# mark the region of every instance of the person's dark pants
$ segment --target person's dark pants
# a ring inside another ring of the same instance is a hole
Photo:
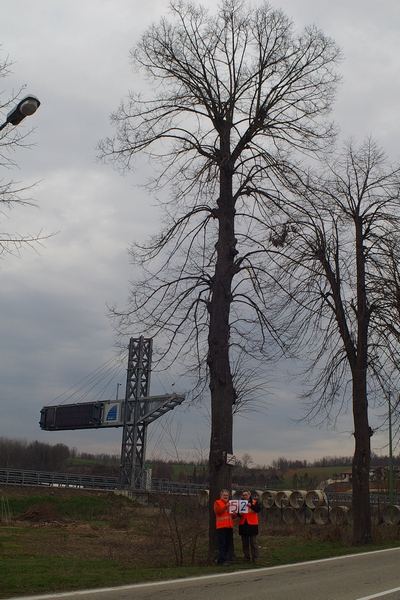
[[[246,535],[242,535],[242,546],[245,560],[250,562],[250,551],[251,553],[251,557],[254,563],[258,562],[259,553],[258,546],[257,535],[250,536]]]
[[[217,529],[218,541],[218,547],[219,551],[218,564],[224,564],[228,559],[230,552],[233,548],[233,528],[221,528]]]

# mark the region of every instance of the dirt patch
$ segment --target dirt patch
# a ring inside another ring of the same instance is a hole
[[[33,506],[29,508],[26,512],[19,516],[19,520],[23,521],[36,522],[55,522],[53,521],[63,522],[64,520],[60,516],[55,506],[49,503],[44,502],[44,503]]]

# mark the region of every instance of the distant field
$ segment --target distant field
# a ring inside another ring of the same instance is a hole
[[[352,466],[344,465],[346,466],[334,467],[302,468],[289,470],[283,476],[283,483],[279,486],[274,485],[270,486],[263,486],[261,487],[281,488],[293,489],[295,487],[293,477],[297,474],[298,485],[302,485],[308,488],[307,482],[315,481],[316,484],[336,476],[340,477],[341,473],[350,471]],[[194,474],[194,465],[182,464],[172,464],[170,480],[175,480],[188,478]],[[251,470],[258,474],[261,472],[268,473],[268,469],[247,469],[245,474],[243,469],[239,467],[234,469],[232,476],[234,482],[238,482],[240,488],[242,476],[248,475]],[[249,486],[256,488],[260,487],[258,484]],[[196,467],[197,473],[203,468]]]
[[[272,489],[278,488],[294,489],[296,486],[293,478],[297,474],[297,487],[304,487],[308,488],[312,481],[316,485],[325,480],[333,478],[351,470],[351,465],[343,465],[345,466],[290,469],[283,476],[283,481],[282,485],[262,486],[263,488],[268,487]],[[162,478],[178,481],[186,482],[195,476],[197,481],[201,480],[200,475],[208,472],[206,467],[192,464],[178,463],[169,463],[169,472],[164,473]],[[99,463],[95,460],[76,458],[70,460],[71,467],[81,470],[86,466],[89,472],[95,466],[99,468],[115,467],[116,463],[109,462]],[[249,468],[244,471],[242,467],[238,467],[233,470],[232,477],[234,482],[238,482],[239,488],[242,484],[241,481],[246,481],[245,476],[253,471],[256,474],[264,473],[266,474],[270,473],[270,469],[256,469]],[[152,463],[147,463],[146,468],[152,468]],[[250,487],[258,488],[261,484],[255,484]],[[156,477],[155,472],[157,471],[153,470],[153,477]]]

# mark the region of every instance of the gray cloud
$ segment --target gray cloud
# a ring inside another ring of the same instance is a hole
[[[107,304],[125,305],[131,272],[127,251],[132,239],[142,239],[157,230],[157,214],[153,200],[137,184],[142,183],[148,165],[142,163],[134,173],[122,178],[113,168],[96,163],[96,143],[111,132],[109,117],[127,91],[139,85],[128,63],[128,54],[143,29],[166,12],[167,2],[150,0],[144,5],[136,0],[90,0],[61,3],[49,0],[33,3],[22,0],[2,0],[2,52],[15,62],[12,76],[2,81],[5,99],[23,84],[43,102],[38,112],[20,127],[36,127],[31,137],[33,148],[15,152],[19,169],[1,175],[27,184],[39,182],[31,192],[39,207],[18,207],[2,220],[3,230],[47,234],[58,232],[35,251],[29,248],[0,262],[1,295],[0,348],[1,401],[4,411],[0,427],[0,435],[55,443],[60,442],[92,452],[120,452],[121,430],[47,433],[38,427],[39,410],[108,361],[115,353],[113,328],[107,317]],[[343,78],[333,116],[342,128],[342,137],[374,135],[394,160],[398,157],[399,122],[398,99],[400,94],[399,63],[400,6],[397,1],[339,0],[333,3],[319,0],[282,0],[278,4],[300,27],[313,22],[337,41],[346,57],[341,70]],[[279,456],[311,459],[328,454],[352,454],[351,415],[340,417],[337,433],[292,422],[302,416],[295,398],[295,390],[288,388],[281,373],[270,373],[272,395],[266,393],[267,409],[235,420],[235,451],[238,456],[250,451],[256,463],[267,464]],[[174,453],[172,438],[178,439],[181,453],[196,453],[195,446],[207,446],[209,432],[206,411],[182,406],[149,429],[149,453],[160,451]],[[172,373],[152,375],[152,394],[179,390]],[[385,432],[373,437],[374,448],[385,451]],[[107,394],[114,395],[120,375],[111,380]],[[203,3],[213,7],[215,3],[208,0]]]

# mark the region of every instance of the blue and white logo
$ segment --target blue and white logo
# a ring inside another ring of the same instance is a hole
[[[112,421],[116,421],[117,419],[117,410],[118,406],[119,405],[115,404],[111,406],[111,407],[108,411],[106,416],[106,420],[107,422]]]

